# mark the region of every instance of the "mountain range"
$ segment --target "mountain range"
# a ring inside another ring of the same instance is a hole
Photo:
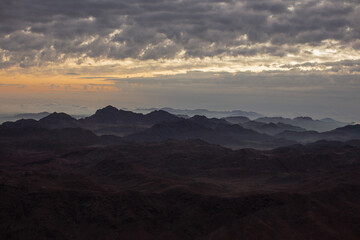
[[[159,109],[157,108],[153,108],[143,109],[139,108],[135,110],[136,112],[147,113],[158,110],[162,110],[170,113],[176,115],[194,117],[192,116],[200,115],[205,116],[209,118],[220,118],[232,116],[244,116],[253,119],[258,118],[264,116],[260,114],[255,112],[251,112],[239,110],[225,111],[217,111],[205,109],[185,109],[163,108]]]
[[[333,129],[345,126],[346,125],[353,124],[351,123],[344,123],[334,120],[330,118],[327,118],[319,120],[315,120],[310,117],[297,117],[292,119],[288,118],[278,117],[263,117],[255,119],[257,122],[272,123],[281,123],[295,126],[310,130],[321,132],[333,130]]]
[[[276,123],[253,120],[242,116],[225,118],[210,118],[198,115],[184,118],[159,110],[144,114],[135,113],[108,106],[85,118],[77,119],[64,113],[52,113],[38,120],[26,119],[0,124],[0,239],[200,239],[291,239],[360,239],[360,125],[348,125],[322,132],[318,132],[286,123]],[[316,121],[318,127],[323,120]]]
[[[177,139],[181,140],[192,139],[200,139],[211,143],[233,148],[241,148],[248,147],[262,149],[268,149],[300,143],[308,143],[323,140],[346,141],[360,138],[360,134],[357,130],[359,125],[349,125],[344,127],[344,123],[329,119],[323,120],[314,120],[308,117],[290,119],[282,118],[268,118],[264,117],[254,120],[243,116],[220,118],[208,118],[204,116],[196,115],[192,117],[183,118],[172,114],[162,110],[158,110],[145,114],[130,112],[132,111],[120,110],[112,106],[108,106],[98,110],[93,115],[81,119],[77,119],[64,113],[52,113],[38,120],[21,120],[14,122],[6,122],[0,126],[0,128],[15,127],[33,127],[49,129],[79,128],[88,130],[99,136],[104,135],[111,135],[122,137],[128,141],[146,142],[163,141],[169,139]],[[324,132],[319,132],[311,130],[315,128],[319,129],[328,129],[331,127],[343,126]]]

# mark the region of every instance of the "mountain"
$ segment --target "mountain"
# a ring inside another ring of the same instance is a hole
[[[37,121],[33,120],[23,120],[12,123],[9,122],[5,124],[16,126],[17,125],[27,125],[36,126],[49,129],[76,128],[81,128],[90,130],[99,135],[113,135],[122,136],[131,134],[143,130],[161,122],[167,122],[178,121],[180,118],[171,114],[161,110],[157,110],[147,114],[146,115],[118,109],[108,105],[107,107],[97,110],[96,113],[88,117],[78,120],[68,114],[55,112]]]
[[[203,116],[195,116],[195,117],[174,122],[166,122],[157,124],[150,128],[128,136],[124,139],[142,142],[162,141],[169,139],[178,139],[182,140],[187,139],[200,139],[210,143],[217,144],[234,148],[244,147],[267,148],[294,144],[294,142],[274,138],[268,135],[259,133],[249,129],[246,129],[238,125],[234,125],[228,124],[225,120],[213,119],[209,119]]]
[[[309,143],[314,142],[324,139],[326,137],[320,133],[316,131],[305,131],[301,132],[297,131],[284,131],[276,135],[275,136],[275,137],[282,138],[294,141],[301,143]],[[335,139],[330,137],[331,138],[328,137],[325,139],[330,140],[336,140],[336,137]]]
[[[178,121],[180,118],[163,110],[156,110],[144,115],[144,119],[143,121],[149,124],[155,124],[163,122],[171,122]]]
[[[228,117],[224,118],[226,121],[232,124],[241,124],[251,121],[250,119],[244,116],[236,116],[234,117]]]
[[[7,239],[251,239],[360,239],[360,139],[360,125],[349,125],[325,132],[307,131],[293,131],[302,129],[282,123],[269,123],[250,121],[234,124],[226,120],[199,116],[183,119],[163,111],[156,111],[143,115],[108,107],[100,110],[88,119],[77,120],[65,113],[54,113],[39,120],[22,120],[0,124],[0,222],[0,237]],[[113,136],[98,136],[88,129],[131,127],[145,128],[125,138]],[[279,131],[279,129],[289,129],[275,136],[313,143],[305,145],[263,134],[256,131]],[[250,149],[246,147],[267,148],[263,150]],[[246,129],[241,125],[258,130]],[[328,139],[315,142],[318,139]]]
[[[262,121],[253,121],[246,117],[228,117],[223,119],[232,124],[238,124],[245,128],[250,129],[256,131],[260,133],[264,133],[270,135],[275,135],[285,131],[306,131],[306,129],[288,124],[282,123],[281,121],[277,123],[271,122],[267,123]]]
[[[333,120],[328,118],[323,120],[313,120],[312,118],[308,117],[297,117],[293,119],[280,117],[260,117],[262,118],[258,118],[254,121],[268,123],[281,123],[295,126],[303,128],[307,130],[322,132],[333,130],[333,129],[345,126],[348,123],[344,123]]]
[[[179,239],[291,239],[360,239],[360,152],[359,143],[320,142],[304,146],[298,145],[263,151],[248,149],[232,150],[197,140],[177,141],[173,140],[157,143],[135,143],[121,142],[116,145],[102,145],[90,143],[83,145],[69,145],[62,148],[50,148],[46,146],[23,146],[16,141],[23,141],[21,137],[12,139],[12,144],[0,145],[0,233],[3,239]],[[7,143],[9,139],[0,135],[0,143]],[[53,134],[61,134],[61,130],[47,130]]]
[[[262,117],[262,115],[258,113],[254,112],[249,112],[240,110],[226,111],[216,111],[204,109],[196,109],[192,110],[186,109],[185,110],[181,109],[165,108],[161,108],[161,110],[163,110],[172,114],[177,115],[183,115],[192,117],[193,116],[197,115],[201,115],[205,116],[209,118],[223,118],[231,116],[244,116],[253,119],[257,118]],[[136,109],[135,111],[139,112],[146,113],[156,110],[160,110],[156,108],[151,108],[149,109]]]
[[[118,123],[130,123],[139,121],[139,119],[141,119],[142,114],[134,113],[130,111],[120,110],[110,105],[106,107],[98,110],[97,110],[95,114],[83,119],[83,122],[90,123],[104,123],[108,124],[113,123],[111,124]]]
[[[161,110],[157,110],[152,112],[145,115],[140,113],[134,113],[130,111],[120,110],[112,106],[108,106],[104,108],[97,110],[95,114],[83,119],[81,119],[78,121],[82,127],[91,130],[100,135],[112,135],[123,136],[131,134],[148,128],[157,123],[164,122],[170,122],[179,120],[180,118],[171,114]]]
[[[29,113],[11,114],[13,115],[5,114],[1,114],[0,117],[0,123],[8,121],[16,121],[22,119],[31,119],[38,120],[49,115],[51,113],[47,112],[42,112],[38,113]]]
[[[144,115],[145,114],[136,113],[129,111],[118,109],[112,106],[108,106],[104,108],[97,110],[95,114],[86,118],[81,121],[83,122],[88,123],[123,124],[142,124],[149,125],[165,121],[169,122],[170,121],[175,121],[179,119],[179,118],[165,111],[161,110],[156,110]]]
[[[86,145],[97,144],[101,142],[100,138],[91,132],[87,130],[76,128],[52,129],[52,130],[43,128],[23,127],[17,128],[0,128],[0,138],[2,146],[13,147],[17,147],[34,150],[37,149],[44,149],[56,151],[58,149],[62,149],[70,147],[82,146]]]
[[[37,127],[51,129],[73,128],[75,128],[79,127],[78,121],[76,119],[69,115],[65,113],[58,113],[54,112],[39,120],[38,121],[33,119],[22,119],[15,122],[6,122],[2,124],[2,126],[7,127],[17,128],[24,127]]]
[[[339,128],[336,129],[330,132],[331,133],[345,134],[346,135],[353,139],[360,139],[360,124],[355,124],[357,125],[349,125]]]
[[[198,115],[196,115],[188,119],[188,121],[196,123],[212,129],[213,129],[220,125],[229,125],[227,121],[223,119],[212,118],[208,118],[204,116]]]
[[[276,137],[283,138],[290,140],[295,141],[302,143],[308,143],[317,141],[321,140],[336,141],[348,141],[354,139],[360,139],[360,126],[359,124],[357,125],[349,125],[329,131],[320,133],[315,131],[307,131],[299,132],[289,131],[285,131],[276,135]]]
[[[41,112],[39,113],[25,113],[17,114],[12,117],[13,120],[25,119],[29,119],[40,120],[40,119],[45,117],[51,114],[48,112]]]
[[[241,124],[242,127],[254,130],[261,133],[265,133],[271,135],[275,135],[285,131],[289,131],[300,132],[306,131],[306,129],[288,124],[281,123],[266,123],[254,121],[250,121]]]
[[[331,118],[324,118],[319,120],[323,122],[335,123],[340,124],[340,125],[344,123],[338,121]]]
[[[88,130],[80,128],[45,128],[38,122],[34,120],[20,120],[14,123],[9,123],[0,125],[0,145],[4,148],[14,148],[12,147],[35,150],[45,150],[58,151],[67,148],[100,144],[115,144],[123,141],[122,139],[114,136],[98,136]]]
[[[140,132],[124,137],[129,140],[133,140],[142,142],[146,142],[161,141],[173,138],[180,139],[199,138],[208,134],[213,130],[200,124],[189,121],[183,120],[176,122],[170,122],[172,123],[166,122],[157,124],[150,128]]]
[[[41,126],[38,121],[31,119],[22,119],[15,122],[4,122],[4,123],[0,125],[0,129],[5,129],[9,128],[9,129],[13,128],[30,127],[36,128],[37,127],[41,127]]]
[[[39,123],[42,127],[52,129],[72,128],[80,127],[79,126],[78,122],[76,119],[69,115],[64,113],[57,113],[55,112],[39,120]]]
[[[246,117],[229,117],[221,119],[215,118],[209,118],[198,115],[185,119],[174,115],[162,110],[156,110],[146,114],[134,113],[130,111],[120,110],[112,106],[107,107],[97,110],[96,113],[88,117],[78,120],[68,114],[55,112],[39,120],[20,120],[16,122],[7,122],[2,125],[9,127],[20,127],[54,129],[75,128],[80,128],[91,131],[98,135],[112,135],[124,137],[129,140],[140,141],[160,141],[168,139],[201,139],[208,142],[234,148],[246,147],[261,148],[271,148],[298,143],[308,143],[320,140],[342,141],[346,141],[359,138],[357,125],[338,128],[333,130],[320,133],[316,131],[307,131],[303,128],[282,122],[289,122],[300,125],[308,125],[313,123],[323,127],[327,124],[341,124],[333,119],[315,120],[308,117],[301,117],[292,119],[282,118],[259,118],[259,121],[253,121]]]

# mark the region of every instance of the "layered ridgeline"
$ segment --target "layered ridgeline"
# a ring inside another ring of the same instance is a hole
[[[291,119],[283,118],[270,118],[262,117],[255,120],[251,120],[245,116],[235,116],[218,119],[198,115],[191,117],[176,116],[163,110],[156,110],[146,114],[136,113],[130,111],[120,110],[112,106],[108,106],[104,108],[97,110],[96,113],[88,117],[77,119],[65,113],[52,113],[38,120],[29,119],[3,123],[0,127],[0,131],[5,132],[9,129],[14,129],[25,128],[29,132],[31,128],[52,130],[59,129],[74,129],[78,128],[90,131],[95,135],[100,136],[110,135],[121,137],[123,141],[149,142],[157,142],[172,139],[184,140],[189,139],[199,139],[211,143],[233,148],[243,148],[245,147],[263,149],[268,149],[300,143],[306,143],[315,142],[320,140],[343,141],[348,141],[354,139],[360,139],[359,125],[351,125],[343,126],[346,124],[331,119],[315,120],[308,117],[304,117]],[[326,129],[330,131],[320,132],[314,131],[313,129]]]
[[[182,118],[163,111],[142,114],[121,110],[109,106],[97,111],[94,115],[79,120],[64,113],[53,113],[39,120],[30,119],[4,123],[0,127],[0,223],[0,235],[2,239],[284,239],[360,239],[360,139],[359,125],[349,125],[323,132],[317,132],[287,123],[269,123],[249,119],[243,116],[221,119],[198,116]],[[342,141],[323,140],[304,145],[297,142],[304,142],[311,133],[319,139],[338,139]],[[270,150],[252,149],[248,147],[265,148],[275,148]]]
[[[259,114],[260,113],[245,111],[240,110],[226,111],[217,111],[205,109],[185,109],[163,108],[160,109],[156,108],[150,108],[148,109],[136,109],[137,112],[146,113],[153,112],[151,111],[162,110],[168,112],[175,115],[182,116],[187,117],[185,116],[192,117],[198,115],[205,116],[209,118],[222,118],[234,116],[243,116],[252,119],[263,117],[263,115]]]
[[[345,123],[340,122],[330,118],[326,118],[319,120],[315,120],[309,117],[297,117],[292,119],[288,118],[278,117],[263,117],[256,119],[257,122],[272,123],[280,123],[287,124],[303,128],[309,130],[317,131],[321,132],[333,130],[333,129],[341,127],[345,125]]]

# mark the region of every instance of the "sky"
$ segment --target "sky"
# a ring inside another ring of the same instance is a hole
[[[238,0],[127,0],[0,0],[0,113],[20,112],[63,111],[70,113],[86,114],[110,104],[119,108],[129,109],[153,107],[167,107],[192,109],[199,108],[231,110],[236,109],[260,112],[266,115],[329,117],[349,121],[360,121],[360,2],[356,0],[330,0],[324,1],[301,0]]]

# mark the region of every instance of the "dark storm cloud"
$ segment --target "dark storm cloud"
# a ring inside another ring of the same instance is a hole
[[[297,52],[296,45],[305,43],[317,46],[323,40],[330,39],[337,40],[355,49],[359,49],[360,27],[360,3],[356,1],[342,1],[338,0],[322,1],[269,0],[265,1],[257,0],[229,1],[211,0],[157,0],[153,1],[143,0],[126,1],[110,0],[97,1],[93,0],[16,0],[2,0],[0,6],[0,69],[18,64],[23,67],[63,61],[70,57],[78,58],[80,64],[83,58],[90,57],[96,59],[104,58],[117,59],[131,58],[138,59],[173,59],[180,53],[185,57],[228,56],[253,56],[259,54],[279,56]],[[260,43],[270,42],[271,46]]]

